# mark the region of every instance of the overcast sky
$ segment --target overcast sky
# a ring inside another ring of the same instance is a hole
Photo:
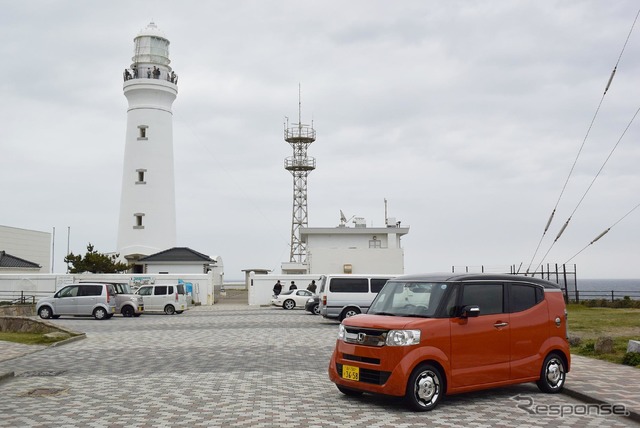
[[[89,241],[101,252],[116,251],[127,103],[122,90],[122,70],[131,64],[134,37],[152,20],[170,41],[171,64],[179,77],[179,94],[173,106],[178,245],[223,258],[226,279],[242,278],[241,269],[261,267],[279,271],[281,262],[288,261],[294,180],[283,164],[293,150],[283,139],[284,116],[298,121],[298,84],[302,89],[302,122],[313,123],[318,135],[308,152],[318,163],[308,180],[309,227],[337,227],[341,210],[348,216],[363,216],[369,226],[384,226],[384,198],[390,214],[411,230],[403,239],[406,273],[446,271],[465,265],[501,271],[511,265],[528,267],[591,122],[638,11],[638,1],[374,1],[79,1],[0,1],[0,53],[3,75],[0,81],[0,225],[51,232],[56,227],[55,271],[63,273],[69,226],[71,251],[83,254]],[[640,28],[633,29],[616,74],[558,206],[557,214],[532,264],[567,262],[601,232],[615,224],[607,235],[573,259],[580,278],[639,278],[640,208],[624,218],[640,201],[640,117],[630,128],[578,208],[562,237],[551,247],[553,241],[640,106]]]

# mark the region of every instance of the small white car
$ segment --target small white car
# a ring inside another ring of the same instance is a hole
[[[303,289],[298,289],[294,290],[285,291],[271,299],[271,303],[272,305],[281,307],[288,310],[295,308],[297,306],[304,308],[307,300],[314,295],[310,291]]]
[[[134,294],[142,296],[144,304],[144,312],[163,312],[168,315],[180,314],[187,309],[187,299],[184,284],[173,284],[169,285],[161,284],[146,285],[139,288]]]

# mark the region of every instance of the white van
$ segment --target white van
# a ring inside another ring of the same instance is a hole
[[[323,317],[338,319],[341,321],[345,318],[361,313],[366,313],[372,301],[388,280],[398,275],[323,275],[320,279],[320,283],[319,294],[320,298],[319,307],[320,313]]]
[[[187,301],[185,288],[184,284],[174,284],[168,285],[164,284],[143,285],[134,293],[143,297],[144,304],[144,312],[163,312],[169,315],[176,313],[180,314],[187,309]]]

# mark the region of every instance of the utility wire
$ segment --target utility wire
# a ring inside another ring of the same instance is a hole
[[[602,96],[590,123],[581,145],[576,156],[556,202],[532,257],[526,271],[527,275],[530,271],[531,267],[555,215],[557,209],[565,191],[588,137],[607,93],[611,85],[621,59],[640,14],[640,8],[636,15],[622,48],[614,67],[609,78]],[[567,227],[571,217],[569,217],[551,246],[540,263],[541,264],[544,260],[557,240]]]
[[[573,256],[564,263],[564,265],[568,263],[576,257],[586,249],[597,241],[605,235],[614,227],[639,207],[640,207],[640,203],[639,203],[622,217],[613,224],[608,228],[602,232],[597,236],[588,244],[579,251]]]
[[[621,135],[616,143],[609,153],[605,160],[578,202],[576,206],[571,214],[563,226],[541,261],[536,267],[535,271],[540,266],[551,250],[555,244],[564,232],[573,216],[580,206],[607,163],[611,157],[626,133],[637,116],[640,112],[640,107],[639,107],[629,122]],[[596,241],[596,238],[592,243]]]

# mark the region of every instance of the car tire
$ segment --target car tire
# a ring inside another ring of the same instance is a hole
[[[108,319],[108,315],[106,310],[105,309],[101,307],[94,308],[93,315],[96,320],[101,320]]]
[[[424,364],[417,367],[412,373],[407,384],[405,396],[406,403],[410,409],[417,411],[429,411],[435,408],[444,395],[444,381],[440,370],[431,364]]]
[[[48,306],[43,306],[39,309],[38,314],[42,319],[47,319],[52,318],[52,311],[50,307]]]
[[[126,305],[121,309],[121,313],[123,317],[132,317],[134,314],[134,310],[130,305]]]
[[[343,321],[344,319],[361,313],[359,309],[352,307],[351,307],[344,309],[340,316],[340,321]]]
[[[545,359],[541,369],[540,378],[536,383],[538,387],[542,392],[549,393],[557,393],[562,392],[566,377],[566,365],[565,361],[558,353],[552,352]]]
[[[294,308],[295,308],[296,304],[294,300],[288,299],[283,302],[283,309],[290,310]]]
[[[175,307],[172,305],[166,305],[164,309],[165,314],[170,315],[176,314],[175,313]]]
[[[312,308],[312,314],[317,315],[321,314],[320,313],[319,304],[315,304]]]
[[[338,385],[336,385],[339,391],[345,395],[350,396],[360,396],[364,393],[361,391],[355,390]]]

